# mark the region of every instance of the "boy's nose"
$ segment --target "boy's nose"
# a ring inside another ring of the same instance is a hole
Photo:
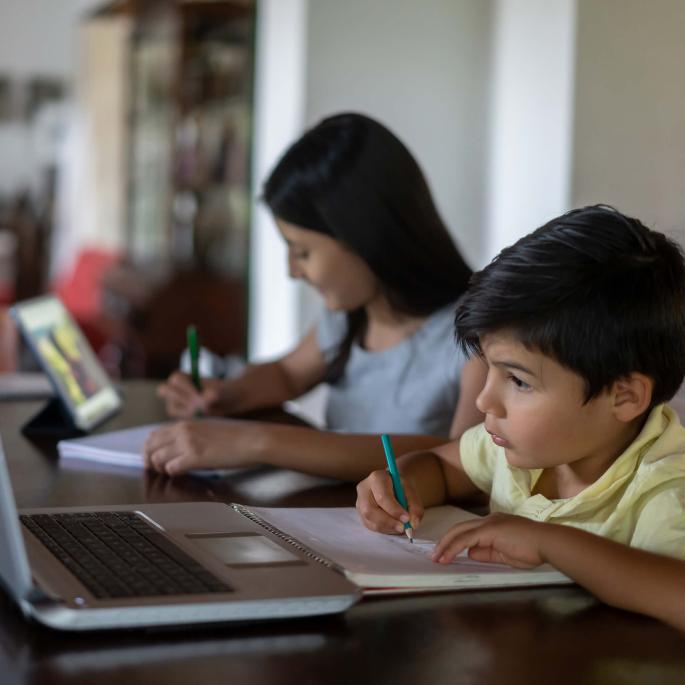
[[[476,407],[484,414],[490,414],[496,416],[503,416],[504,413],[502,405],[498,400],[490,382],[486,381],[486,383],[482,390],[476,398]]]

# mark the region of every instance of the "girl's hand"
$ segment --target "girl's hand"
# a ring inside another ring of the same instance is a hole
[[[391,534],[404,534],[404,522],[410,521],[413,528],[418,526],[423,516],[424,508],[410,480],[402,478],[402,482],[408,505],[409,512],[402,508],[395,498],[390,474],[385,470],[376,470],[357,485],[357,495],[356,508],[365,526],[371,530]]]
[[[196,469],[227,468],[245,466],[255,463],[249,456],[259,444],[259,431],[263,429],[258,422],[225,420],[201,420],[189,421],[185,420],[152,432],[147,438],[144,448],[144,464],[146,468],[171,476],[180,475],[190,470]]]
[[[533,568],[545,562],[543,551],[544,539],[552,525],[536,522],[520,516],[496,513],[479,519],[455,525],[447,532],[437,544],[431,558],[438,563],[450,563],[458,554],[467,548],[470,559],[479,561],[503,563],[518,568]]]
[[[227,383],[220,379],[202,379],[202,392],[198,391],[193,384],[189,375],[181,372],[174,372],[167,381],[158,387],[157,394],[164,400],[166,410],[169,416],[183,419],[201,415],[212,416],[224,416],[227,412]]]

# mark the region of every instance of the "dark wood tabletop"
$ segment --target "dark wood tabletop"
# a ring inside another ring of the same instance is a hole
[[[609,608],[575,586],[518,590],[461,592],[366,599],[342,616],[259,624],[166,630],[92,633],[86,635],[59,633],[25,622],[5,594],[0,591],[0,684],[17,685],[185,684],[364,683],[420,684],[428,683],[529,685],[533,683],[620,685],[638,683],[679,684],[685,683],[685,636],[657,621]],[[39,402],[0,402],[0,430],[19,507],[211,500],[267,506],[338,506],[354,504],[354,486],[261,466],[223,479],[185,477],[170,479],[129,469],[77,468],[58,462],[54,441],[31,442],[21,435],[20,426],[41,407]],[[106,431],[165,419],[151,382],[124,383],[125,410],[98,430]]]

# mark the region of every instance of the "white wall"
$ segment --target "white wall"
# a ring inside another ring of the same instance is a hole
[[[3,0],[0,4],[0,73],[9,72],[18,76],[29,76],[40,74],[56,76],[71,80],[75,71],[77,62],[76,37],[77,21],[82,12],[102,4],[101,0]]]
[[[491,81],[490,146],[488,185],[487,257],[492,258],[503,248],[548,220],[569,208],[575,44],[575,0],[497,0],[494,27],[494,57]]]
[[[76,36],[79,17],[86,11],[102,3],[98,0],[0,0],[0,75],[9,76],[17,82],[35,76],[45,76],[63,79],[69,86],[73,85],[77,67],[78,54]],[[15,121],[0,124],[0,192],[12,193],[35,182],[34,173],[36,154],[34,133],[25,123]]]
[[[575,131],[572,198],[574,205],[606,202],[660,230],[675,234],[685,243],[685,79],[683,73],[685,62],[685,3],[680,0],[579,0],[578,31],[578,61],[575,106]]]
[[[475,267],[481,265],[484,240],[485,202],[483,178],[486,160],[491,7],[491,0],[433,0],[418,3],[413,0],[316,0],[310,3],[307,52],[306,121],[310,126],[326,115],[345,110],[359,111],[378,118],[398,135],[419,160],[443,217],[468,262]],[[300,315],[300,328],[306,327],[315,315],[317,305],[309,290],[304,290]]]
[[[418,3],[413,0],[317,0],[311,3],[308,35],[306,121],[311,125],[324,116],[343,110],[357,110],[374,116],[387,125],[407,144],[421,164],[445,220],[471,263],[478,262],[481,254],[484,195],[481,180],[486,156],[486,120],[489,73],[491,2],[487,0],[433,0]]]
[[[254,361],[271,358],[284,352],[294,345],[299,336],[297,310],[297,286],[288,278],[285,246],[277,233],[270,215],[258,200],[262,185],[271,168],[283,151],[302,131],[304,119],[304,89],[307,0],[259,0],[256,43],[254,135],[252,169],[253,198],[250,256],[249,358]]]

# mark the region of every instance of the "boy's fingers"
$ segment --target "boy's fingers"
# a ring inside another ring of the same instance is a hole
[[[377,476],[371,481],[371,487],[374,498],[380,508],[396,521],[400,521],[403,523],[410,521],[409,512],[402,507],[396,499],[390,474],[384,471],[380,472],[376,472]]]
[[[504,558],[503,555],[492,547],[470,547],[468,555],[470,559],[480,562],[493,563],[507,563]]]
[[[424,508],[420,499],[416,494],[412,486],[404,480],[403,483],[407,499],[410,518],[410,522],[413,528],[417,528],[422,520],[424,513]]]
[[[389,515],[379,507],[373,497],[369,495],[366,500],[359,500],[357,507],[364,523],[367,528],[376,532],[391,533],[401,533],[405,530],[403,524]]]
[[[401,533],[404,529],[403,524],[395,517],[390,516],[382,507],[378,501],[379,493],[372,488],[371,475],[357,485],[357,498],[356,507],[361,518],[365,526],[373,531],[389,533],[394,532]],[[404,511],[400,507],[400,512]]]
[[[477,546],[482,534],[481,529],[483,525],[483,520],[474,520],[455,525],[438,541],[431,557],[434,561],[446,563],[450,561],[465,549]]]

